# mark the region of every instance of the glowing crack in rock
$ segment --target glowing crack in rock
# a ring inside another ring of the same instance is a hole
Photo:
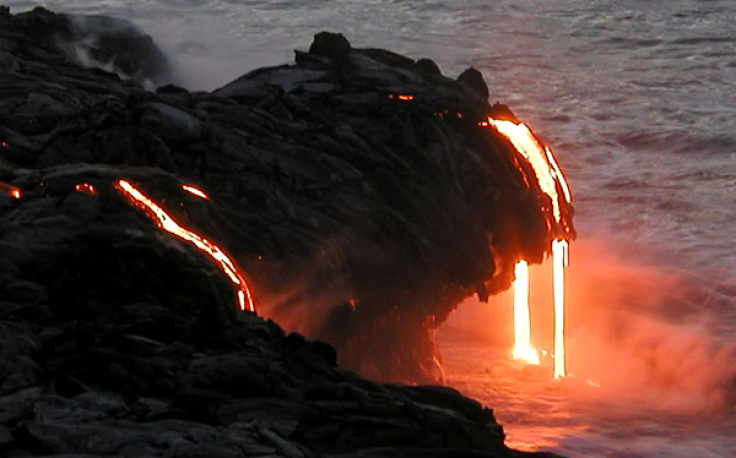
[[[186,191],[196,196],[206,200],[209,200],[209,196],[202,190],[194,186],[190,185],[181,185],[181,188]]]
[[[9,184],[4,182],[0,182],[0,192],[1,192],[15,199],[21,199],[23,195],[23,191],[18,187]]]
[[[414,95],[404,94],[394,95],[396,94],[389,94],[387,99],[397,99],[403,101],[412,101],[415,99]]]
[[[540,363],[538,354],[531,344],[531,322],[529,302],[529,266],[527,262],[522,260],[517,263],[515,267],[514,296],[514,319],[515,341],[513,352],[514,359],[525,361],[530,364],[534,364],[538,365]]]
[[[554,308],[554,378],[561,378],[566,376],[565,339],[565,269],[569,262],[568,250],[569,246],[568,242],[564,240],[555,240],[552,245],[553,255]]]
[[[88,183],[80,183],[75,186],[75,191],[78,192],[83,193],[94,196],[98,195],[98,192],[95,186]]]
[[[204,238],[177,223],[167,212],[133,185],[126,180],[118,180],[115,187],[135,206],[143,210],[153,220],[157,227],[176,236],[182,240],[187,241],[215,261],[237,289],[237,296],[240,309],[255,312],[255,306],[252,294],[245,278],[239,271],[234,262],[216,245]]]
[[[552,215],[558,225],[563,224],[562,211],[563,202],[568,204],[572,202],[572,194],[562,171],[551,149],[543,145],[524,123],[504,120],[498,120],[488,117],[487,122],[479,122],[480,127],[491,126],[509,140],[515,149],[531,166],[540,189],[550,198],[552,205]],[[552,241],[554,302],[554,378],[566,377],[565,350],[565,268],[568,264],[569,254],[569,241],[558,239]],[[531,363],[538,364],[537,352],[531,347],[529,326],[530,314],[528,293],[529,287],[528,266],[524,260],[516,265],[516,280],[514,284],[515,298],[515,340],[514,357]]]

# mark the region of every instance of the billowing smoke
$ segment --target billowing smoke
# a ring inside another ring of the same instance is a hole
[[[728,407],[733,398],[736,379],[736,343],[723,334],[725,310],[734,307],[735,288],[663,266],[637,264],[637,257],[612,253],[611,245],[599,242],[585,242],[576,247],[578,268],[572,267],[570,280],[571,310],[569,341],[570,363],[580,378],[597,380],[601,387],[598,396],[666,412],[691,413]]]
[[[92,16],[57,14],[38,6],[32,12],[15,15],[12,27],[17,31],[32,36],[36,43],[50,49],[56,48],[64,53],[69,61],[87,68],[93,68],[117,75],[122,80],[134,80],[150,90],[161,84],[168,82],[173,78],[168,58],[154,42],[152,38],[132,23],[122,19],[104,16]]]
[[[726,330],[735,324],[727,321],[736,302],[736,286],[692,275],[661,263],[667,257],[658,253],[645,253],[640,249],[608,235],[584,239],[574,243],[568,279],[567,359],[571,378],[566,392],[572,399],[606,405],[606,411],[636,415],[642,412],[684,415],[714,413],[732,408],[736,389],[736,343]],[[449,320],[448,326],[500,349],[511,346],[513,339],[511,306],[511,294],[507,293],[484,307],[470,301]],[[551,267],[547,263],[532,267],[532,328],[534,346],[548,350],[552,348],[552,326]],[[574,389],[582,384],[586,389]]]

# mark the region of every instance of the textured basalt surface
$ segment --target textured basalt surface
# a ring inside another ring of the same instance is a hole
[[[455,80],[442,76],[433,61],[416,61],[381,49],[354,50],[341,34],[317,34],[309,52],[297,52],[295,65],[255,70],[210,94],[165,85],[150,93],[138,83],[162,79],[169,65],[153,58],[161,53],[148,38],[122,21],[106,18],[71,18],[39,9],[18,16],[0,13],[0,141],[5,142],[0,157],[9,182],[31,172],[95,164],[119,169],[109,176],[124,178],[133,167],[144,182],[166,176],[201,185],[213,198],[198,217],[186,217],[186,221],[224,245],[245,268],[254,283],[264,314],[293,329],[328,341],[339,348],[342,363],[365,374],[392,380],[437,380],[436,351],[429,335],[463,297],[476,293],[483,297],[509,286],[517,259],[539,260],[555,235],[554,226],[540,209],[546,198],[521,172],[525,164],[519,162],[507,141],[494,131],[477,126],[487,115],[514,118],[506,106],[486,104],[488,89],[477,71],[470,69]],[[86,58],[68,51],[75,37],[83,37]],[[25,181],[30,196],[42,193],[39,182]],[[106,71],[91,56],[105,56],[106,67],[123,70]],[[103,24],[118,24],[104,29],[104,40],[94,33]]]
[[[7,455],[232,457],[247,456],[449,456],[510,457],[519,455],[503,446],[503,434],[491,411],[447,388],[395,386],[370,382],[338,366],[336,362],[378,379],[436,381],[439,369],[431,333],[463,297],[476,293],[484,296],[508,286],[517,258],[540,259],[555,235],[540,209],[545,197],[534,185],[528,187],[507,141],[477,124],[487,116],[514,117],[506,107],[487,105],[488,87],[472,68],[455,80],[442,76],[436,64],[375,49],[356,50],[340,35],[319,33],[308,52],[297,52],[295,65],[256,70],[213,92],[191,92],[169,84],[146,90],[170,77],[168,62],[152,41],[130,24],[112,18],[73,18],[39,9],[15,16],[0,9],[0,181],[24,190],[21,200],[0,192],[0,453]],[[255,315],[237,311],[232,286],[207,256],[159,229],[113,187],[120,178],[132,181],[186,225],[226,249],[249,275],[262,315],[331,344],[307,340]],[[204,188],[212,200],[202,200],[180,189],[187,182]],[[93,185],[97,195],[76,191],[80,183]]]

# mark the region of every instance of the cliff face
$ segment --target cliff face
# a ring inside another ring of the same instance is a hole
[[[534,182],[530,185],[508,142],[493,130],[477,125],[489,116],[514,118],[506,107],[487,105],[488,89],[478,71],[470,69],[454,80],[444,77],[434,63],[425,59],[417,61],[381,49],[354,49],[342,35],[319,33],[308,52],[296,52],[296,64],[256,70],[213,92],[190,92],[174,86],[163,86],[153,93],[140,86],[166,77],[170,67],[154,43],[130,24],[115,19],[68,17],[39,9],[18,16],[1,15],[0,134],[4,182],[23,181],[27,197],[16,210],[23,213],[26,203],[51,192],[38,177],[76,168],[79,181],[97,177],[84,163],[108,167],[99,188],[108,189],[116,178],[133,177],[149,192],[158,192],[164,179],[196,183],[211,195],[211,201],[193,208],[179,206],[185,193],[160,190],[159,197],[172,200],[177,216],[222,245],[243,266],[254,285],[262,313],[289,327],[337,346],[342,364],[378,379],[417,381],[438,380],[439,370],[431,332],[463,298],[476,293],[484,297],[510,285],[514,264],[522,256],[531,261],[540,259],[554,235],[541,209],[545,198]]]
[[[309,456],[354,453],[358,456],[512,456],[490,411],[448,389],[395,387],[368,382],[335,366],[337,362],[379,379],[435,381],[438,371],[431,332],[463,297],[476,293],[483,296],[508,286],[517,258],[540,259],[553,236],[540,209],[544,198],[535,186],[527,186],[509,144],[499,135],[477,124],[487,116],[513,117],[506,107],[487,105],[488,89],[479,74],[471,69],[455,81],[441,75],[435,64],[376,49],[356,50],[340,35],[319,33],[308,52],[297,52],[295,65],[256,70],[209,94],[161,85],[154,93],[143,88],[166,79],[170,68],[154,43],[133,26],[117,19],[68,17],[39,9],[17,16],[0,9],[0,367],[0,449],[14,453],[149,456]],[[132,182],[184,226],[223,248],[246,273],[262,315],[333,344],[310,342],[252,314],[237,311],[233,284],[197,247],[156,227],[148,215],[128,202],[115,184],[122,178]],[[210,196],[206,200],[182,189],[183,184],[197,185]]]

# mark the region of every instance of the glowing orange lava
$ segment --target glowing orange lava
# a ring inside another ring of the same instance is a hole
[[[572,200],[572,193],[551,149],[543,145],[524,123],[504,120],[497,120],[489,117],[487,122],[478,123],[481,127],[491,126],[508,139],[517,151],[531,166],[541,190],[550,198],[552,205],[552,215],[558,225],[563,223],[562,212],[563,204],[570,204]],[[567,240],[557,239],[552,242],[554,301],[554,378],[566,377],[565,350],[565,268],[568,264],[569,244]],[[537,352],[531,347],[529,325],[528,266],[524,260],[516,265],[515,298],[515,341],[514,357],[538,365]]]
[[[206,200],[209,200],[209,196],[202,190],[194,186],[190,185],[181,185],[181,188],[186,191],[196,196]]]
[[[538,353],[531,345],[531,322],[529,302],[529,266],[527,262],[522,260],[517,263],[515,267],[514,298],[514,318],[515,340],[513,355],[514,359],[521,360],[531,364],[540,364]]]
[[[570,203],[572,198],[569,188],[551,150],[547,147],[543,147],[528,127],[523,123],[514,123],[513,121],[497,120],[489,117],[488,122],[511,142],[515,148],[529,163],[534,171],[541,190],[551,199],[554,219],[558,223],[562,221],[561,198]],[[563,197],[558,194],[558,183],[563,192]]]
[[[561,378],[567,375],[566,368],[565,345],[565,278],[564,273],[569,261],[569,245],[567,241],[563,240],[555,240],[552,245],[553,255],[554,308],[554,378]]]
[[[78,193],[79,192],[95,196],[99,194],[95,186],[88,183],[87,183],[76,184],[75,189]]]
[[[4,193],[9,196],[15,199],[21,199],[23,195],[23,191],[17,187],[4,182],[0,182],[0,192]]]
[[[397,95],[393,94],[389,94],[387,99],[397,99],[403,101],[410,101],[414,100],[415,96],[408,94],[401,94]]]
[[[181,226],[164,210],[127,180],[119,180],[116,185],[117,189],[134,205],[145,211],[158,227],[191,244],[206,254],[218,264],[222,270],[238,290],[237,295],[240,309],[255,312],[255,304],[250,290],[244,276],[239,271],[234,262],[216,245],[195,233]]]

